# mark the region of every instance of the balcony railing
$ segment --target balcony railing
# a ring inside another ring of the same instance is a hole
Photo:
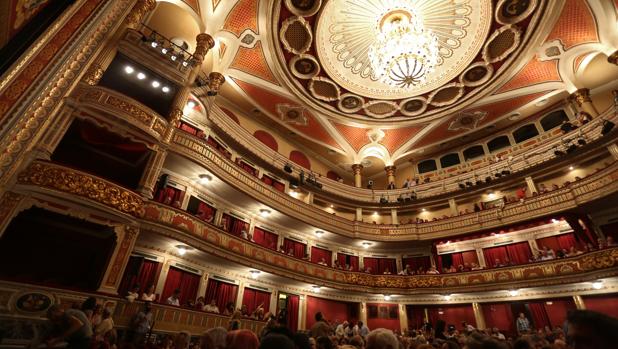
[[[483,181],[488,176],[493,178],[495,173],[508,169],[513,174],[541,164],[555,158],[553,149],[557,147],[561,149],[566,142],[583,138],[589,143],[601,137],[601,125],[604,119],[618,121],[618,116],[614,114],[613,109],[609,109],[591,122],[565,136],[547,137],[546,133],[524,143],[534,142],[534,150],[518,145],[518,150],[508,154],[510,158],[494,163],[486,161],[484,166],[479,168],[467,167],[466,173],[454,175],[427,183],[421,183],[409,189],[382,190],[382,189],[371,190],[363,188],[357,188],[322,176],[317,179],[322,185],[319,195],[326,193],[355,202],[378,203],[382,197],[386,198],[391,202],[396,202],[401,195],[408,195],[414,190],[417,194],[417,199],[427,198],[461,190],[459,185],[468,181],[474,183],[478,180]],[[209,119],[215,123],[219,129],[252,154],[279,169],[290,163],[290,160],[260,142],[256,142],[255,137],[240,127],[215,105]],[[300,169],[294,169],[294,175],[298,176]]]
[[[308,204],[273,189],[239,168],[236,164],[215,150],[203,140],[178,130],[174,135],[170,149],[200,163],[222,180],[259,201],[277,210],[318,228],[351,237],[378,240],[404,240],[431,239],[452,236],[497,227],[516,222],[528,220],[560,212],[608,195],[618,191],[618,184],[613,178],[618,174],[618,165],[615,163],[600,171],[560,189],[526,199],[522,202],[510,203],[500,207],[424,223],[412,223],[397,225],[377,225],[351,220],[331,214],[313,205]]]

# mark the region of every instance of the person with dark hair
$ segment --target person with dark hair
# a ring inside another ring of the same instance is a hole
[[[316,348],[319,349],[334,349],[333,343],[332,343],[331,339],[327,336],[320,336],[316,338]]]
[[[270,333],[262,339],[260,344],[259,349],[295,349],[295,343],[287,336],[282,334],[276,333]],[[304,349],[307,347],[297,347]],[[308,340],[307,343],[308,346]]]
[[[176,306],[180,306],[180,302],[179,297],[180,293],[180,289],[175,289],[173,293],[170,297],[167,298],[166,303],[166,304]]]
[[[292,339],[294,343],[296,349],[310,349],[309,337],[306,334],[297,332],[298,333],[293,334]]]
[[[260,346],[257,336],[253,332],[249,330],[242,329],[240,330],[234,330],[227,333],[226,340],[226,349],[256,349]]]
[[[331,327],[324,318],[321,312],[317,312],[315,315],[315,319],[316,321],[314,325],[312,327],[310,332],[312,337],[316,338],[321,337],[327,337],[331,335],[332,333],[332,329]]]
[[[124,341],[132,344],[138,346],[143,345],[146,337],[151,328],[153,324],[153,315],[150,302],[144,302],[144,308],[133,317],[129,326],[128,330],[126,331]]]
[[[93,332],[91,325],[83,311],[75,309],[63,309],[59,306],[54,304],[47,310],[47,317],[58,329],[59,333],[55,336],[47,340],[48,347],[53,347],[62,342],[68,342],[67,348],[72,349],[85,349],[89,348]]]
[[[445,332],[446,328],[446,323],[444,320],[438,319],[440,320],[437,320],[435,328],[435,333],[434,337],[437,339],[441,339],[446,340]]]
[[[576,310],[567,313],[567,338],[570,348],[577,349],[605,349],[616,348],[618,341],[618,319],[613,318],[597,312],[584,310]]]

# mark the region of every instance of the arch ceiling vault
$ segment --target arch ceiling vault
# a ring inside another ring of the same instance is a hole
[[[608,83],[607,79],[581,78],[589,64],[608,64],[606,57],[618,50],[617,3],[612,1],[594,0],[392,0],[185,0],[182,7],[201,20],[217,43],[207,68],[223,73],[228,78],[216,102],[235,113],[253,118],[268,132],[303,146],[328,164],[357,163],[367,148],[380,149],[386,163],[396,164],[450,147],[469,143],[512,125],[566,99],[568,95],[581,88],[596,89]],[[373,76],[367,53],[379,38],[380,23],[390,14],[408,11],[421,19],[423,27],[437,36],[439,50],[438,65],[425,81],[407,88],[389,85]],[[605,59],[594,59],[601,54]]]

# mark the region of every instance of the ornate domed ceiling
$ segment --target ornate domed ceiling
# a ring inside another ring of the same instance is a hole
[[[205,69],[222,72],[228,80],[215,102],[242,121],[250,120],[253,126],[289,142],[333,168],[361,162],[371,149],[379,148],[384,164],[400,164],[412,158],[416,160],[466,144],[529,120],[562,104],[571,93],[580,88],[608,88],[614,79],[609,75],[589,73],[614,69],[606,58],[618,49],[618,12],[616,1],[581,0],[177,0],[168,0],[166,6],[173,4],[189,13],[186,19],[169,19],[173,24],[161,29],[166,35],[192,41],[191,35],[179,31],[191,20],[199,18],[197,26],[212,35],[217,43]],[[398,74],[402,76],[415,69],[405,65],[423,61],[428,69],[405,85],[387,81],[384,66],[398,67],[392,62],[401,62]],[[396,55],[416,59],[395,60]],[[390,45],[400,41],[411,45]],[[376,173],[384,170],[374,165]]]

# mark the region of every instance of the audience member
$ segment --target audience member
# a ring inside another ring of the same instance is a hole
[[[52,337],[48,338],[46,342],[48,347],[54,347],[63,342],[68,343],[68,348],[74,349],[88,349],[93,335],[93,330],[86,315],[83,311],[76,309],[63,309],[54,303],[47,311],[47,317],[51,323],[55,325],[58,331],[57,335]]]
[[[153,302],[156,300],[155,287],[154,285],[150,285],[146,291],[141,295],[140,300],[149,302]]]
[[[167,305],[180,306],[180,302],[179,297],[180,293],[180,289],[175,289],[170,297],[167,298],[166,303]]]

